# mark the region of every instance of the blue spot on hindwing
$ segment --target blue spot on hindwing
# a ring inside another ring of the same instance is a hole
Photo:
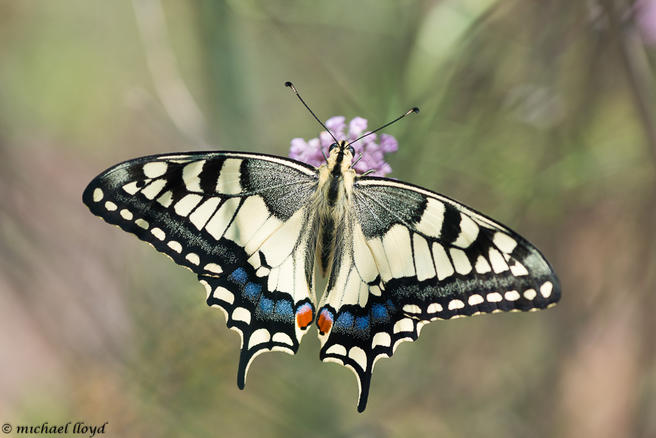
[[[281,319],[285,319],[293,321],[294,317],[294,313],[292,303],[287,300],[280,300],[275,303],[274,315]]]
[[[374,304],[372,307],[371,313],[374,321],[384,321],[388,320],[389,316],[387,309],[384,305],[380,304]]]
[[[366,332],[369,327],[369,317],[367,316],[360,316],[362,317],[357,317],[355,321],[355,328],[360,331],[365,332]]]
[[[337,318],[335,324],[334,329],[349,331],[351,330],[354,322],[354,318],[352,314],[347,311],[343,311]]]
[[[244,288],[244,293],[247,298],[252,301],[255,301],[260,295],[262,289],[261,285],[254,283],[250,282],[249,281]]]
[[[245,270],[245,269],[240,267],[233,271],[230,277],[232,280],[242,285],[243,285],[247,282],[248,276]]]
[[[262,297],[259,303],[258,310],[264,313],[269,315],[273,312],[274,304],[273,300],[264,297]]]

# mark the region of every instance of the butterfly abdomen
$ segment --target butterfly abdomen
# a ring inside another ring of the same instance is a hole
[[[319,263],[322,275],[325,275],[330,265],[331,265],[332,255],[334,251],[335,233],[335,223],[334,218],[329,215],[323,217],[321,223],[319,245],[317,249],[317,252],[319,256]]]
[[[329,186],[325,191],[325,195],[319,205],[319,233],[316,250],[320,269],[322,275],[326,275],[330,270],[332,266],[335,248],[343,233],[339,225],[343,226],[345,213],[344,203],[342,201],[342,194],[338,193],[336,200],[331,205],[330,198],[330,191],[333,189]],[[343,189],[338,186],[338,191]]]

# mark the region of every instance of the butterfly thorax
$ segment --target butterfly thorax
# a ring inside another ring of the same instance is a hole
[[[341,141],[336,146],[332,148],[326,164],[319,167],[319,181],[317,190],[316,209],[319,215],[319,234],[317,242],[317,259],[322,274],[325,275],[332,263],[335,246],[343,237],[343,226],[338,228],[337,224],[345,224],[345,215],[350,204],[353,184],[356,173],[351,167],[353,157],[345,141]]]

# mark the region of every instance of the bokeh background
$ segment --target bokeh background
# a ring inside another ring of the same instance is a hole
[[[453,437],[656,437],[656,140],[655,122],[656,1],[484,0],[252,1],[97,0],[25,1],[2,0],[0,8],[0,423],[28,424],[108,421],[106,436],[196,437],[200,436]],[[226,329],[222,314],[204,304],[205,292],[192,275],[139,241],[91,215],[81,201],[82,189],[101,170],[131,157],[172,151],[228,149],[287,155],[292,137],[317,137],[319,127],[282,84],[291,79],[323,120],[335,115],[367,117],[372,125],[382,123],[417,104],[423,111],[386,130],[400,141],[400,150],[390,158],[392,176],[449,195],[504,222],[534,242],[551,261],[562,281],[563,297],[558,307],[539,313],[496,315],[437,322],[425,327],[418,342],[402,344],[393,359],[378,362],[366,412],[356,413],[357,384],[349,369],[319,362],[317,336],[309,333],[295,358],[281,353],[261,355],[251,368],[246,391],[236,389],[239,336]]]

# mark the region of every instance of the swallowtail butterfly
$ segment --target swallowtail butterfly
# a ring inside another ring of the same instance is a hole
[[[560,298],[560,284],[548,262],[534,246],[513,231],[478,212],[440,194],[393,179],[359,175],[352,169],[353,149],[344,141],[335,141],[324,164],[317,168],[291,159],[263,154],[221,151],[164,154],[133,159],[111,167],[92,180],[82,195],[92,213],[145,241],[197,274],[207,293],[207,304],[222,309],[229,327],[241,334],[241,352],[238,369],[238,386],[243,389],[250,364],[257,355],[273,350],[294,354],[310,325],[316,320],[321,345],[320,359],[345,365],[355,373],[359,387],[358,411],[365,410],[373,368],[379,358],[391,357],[401,341],[416,341],[422,327],[430,321],[487,313],[536,310],[553,306]],[[315,269],[328,278],[326,289],[319,298],[315,292]]]

